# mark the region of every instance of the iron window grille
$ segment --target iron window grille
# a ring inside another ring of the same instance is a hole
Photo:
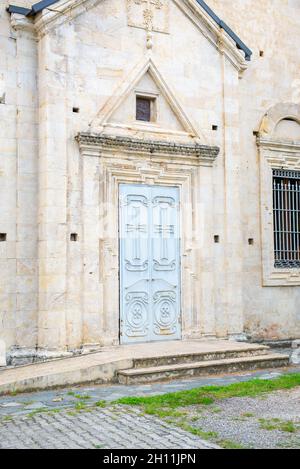
[[[300,268],[300,171],[277,170],[273,170],[273,209],[274,231],[274,242],[275,268]]]

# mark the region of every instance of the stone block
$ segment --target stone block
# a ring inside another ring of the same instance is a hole
[[[300,340],[294,340],[292,343],[292,352],[290,358],[290,362],[293,364],[300,364]]]
[[[0,367],[5,367],[7,363],[6,362],[6,345],[4,341],[2,340],[0,340]]]

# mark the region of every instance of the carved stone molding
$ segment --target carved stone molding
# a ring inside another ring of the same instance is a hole
[[[270,165],[272,165],[274,169],[300,170],[300,142],[288,141],[282,141],[269,139],[258,137],[257,142],[258,145],[261,149],[268,161]]]
[[[290,103],[287,102],[283,103],[278,103],[268,110],[264,116],[261,123],[259,131],[259,143],[264,144],[268,146],[272,143],[271,140],[274,134],[275,129],[278,123],[284,119],[288,118],[300,123],[300,105],[295,103]],[[276,146],[280,142],[275,142]]]
[[[34,23],[32,19],[20,14],[14,13],[12,14],[11,15],[11,25],[13,30],[16,31],[22,31],[27,32],[33,34],[35,34],[35,27]]]
[[[165,159],[172,159],[172,163],[199,165],[212,166],[219,153],[220,149],[215,146],[201,145],[196,143],[184,144],[172,142],[151,140],[145,140],[134,138],[119,136],[110,136],[101,134],[79,133],[76,138],[79,144],[82,153],[91,156],[105,156],[105,152],[119,151],[122,153],[132,154],[142,156],[148,156],[152,158]]]
[[[154,31],[158,32],[167,33],[169,29],[169,0],[127,0],[127,13],[128,25],[131,26],[140,28],[145,29],[148,31]]]

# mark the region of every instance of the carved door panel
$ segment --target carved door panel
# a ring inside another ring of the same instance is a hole
[[[180,320],[180,251],[179,228],[179,190],[175,188],[155,186],[124,185],[120,185],[120,275],[121,343],[128,343],[179,339],[181,335]]]

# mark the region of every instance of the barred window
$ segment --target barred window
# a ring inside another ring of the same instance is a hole
[[[300,268],[300,171],[273,170],[273,206],[274,228],[275,264],[275,268]]]

